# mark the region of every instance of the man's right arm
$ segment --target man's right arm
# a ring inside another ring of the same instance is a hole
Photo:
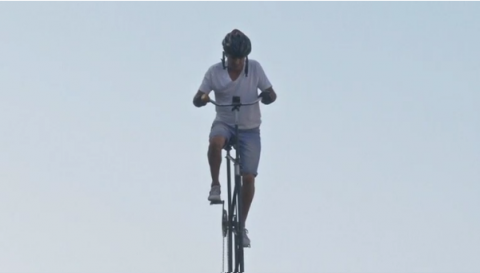
[[[193,104],[197,107],[201,107],[206,105],[207,103],[206,101],[202,100],[202,95],[206,94],[207,96],[211,91],[213,89],[212,86],[210,72],[211,74],[211,69],[212,68],[208,69],[204,76],[203,80],[198,90],[193,99]]]
[[[198,90],[194,97],[193,102],[193,104],[197,107],[201,107],[206,105],[208,103],[204,101],[202,99],[202,96],[207,93],[202,92],[204,91]]]

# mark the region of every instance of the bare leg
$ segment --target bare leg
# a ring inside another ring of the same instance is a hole
[[[244,175],[243,178],[243,188],[242,186],[243,204],[243,215],[242,220],[244,224],[244,228],[247,225],[245,224],[251,204],[252,203],[255,192],[255,187],[254,183],[256,178],[252,175]]]
[[[208,152],[208,160],[209,162],[212,181],[212,186],[216,185],[220,185],[219,179],[220,165],[221,167],[222,157],[222,149],[225,142],[225,138],[221,136],[217,136],[210,139],[210,142]]]

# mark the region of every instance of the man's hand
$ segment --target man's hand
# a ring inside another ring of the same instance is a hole
[[[209,94],[203,94],[201,97],[201,101],[205,103],[206,105],[209,101],[210,103],[210,99],[208,95]]]
[[[263,98],[262,99],[261,102],[266,105],[273,103],[276,99],[276,94],[272,88],[270,88],[260,93],[259,97]]]
[[[193,104],[197,107],[201,107],[206,105],[210,100],[209,96],[208,95],[200,91],[198,91],[196,95],[194,97]]]

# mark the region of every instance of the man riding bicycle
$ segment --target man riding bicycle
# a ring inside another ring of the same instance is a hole
[[[251,43],[249,38],[239,30],[235,29],[226,35],[222,42],[223,50],[223,56],[222,61],[212,65],[206,72],[203,80],[193,100],[193,104],[197,107],[205,106],[209,99],[208,95],[213,89],[217,103],[225,104],[232,103],[232,96],[239,96],[242,102],[250,102],[258,98],[258,88],[262,98],[261,102],[266,105],[273,103],[278,98],[268,78],[259,62],[248,58],[251,51]],[[216,116],[212,124],[209,136],[208,159],[212,181],[208,201],[221,202],[221,188],[219,180],[219,174],[222,158],[222,150],[234,137],[238,137],[239,146],[236,151],[240,153],[241,172],[243,183],[243,223],[245,223],[254,195],[255,189],[254,185],[260,159],[261,147],[260,131],[261,119],[260,107],[258,103],[253,105],[242,106],[238,114],[238,122],[239,136],[234,136],[235,113],[227,107],[216,107]],[[250,246],[250,240],[247,236],[247,229],[244,228],[243,239],[244,248]]]

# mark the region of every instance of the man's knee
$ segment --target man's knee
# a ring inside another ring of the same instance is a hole
[[[215,136],[210,138],[209,149],[209,151],[221,151],[221,150],[224,146],[226,139],[225,137],[221,136]]]
[[[254,184],[255,180],[255,175],[253,174],[247,173],[249,174],[244,174],[243,177],[243,182],[247,184]]]

